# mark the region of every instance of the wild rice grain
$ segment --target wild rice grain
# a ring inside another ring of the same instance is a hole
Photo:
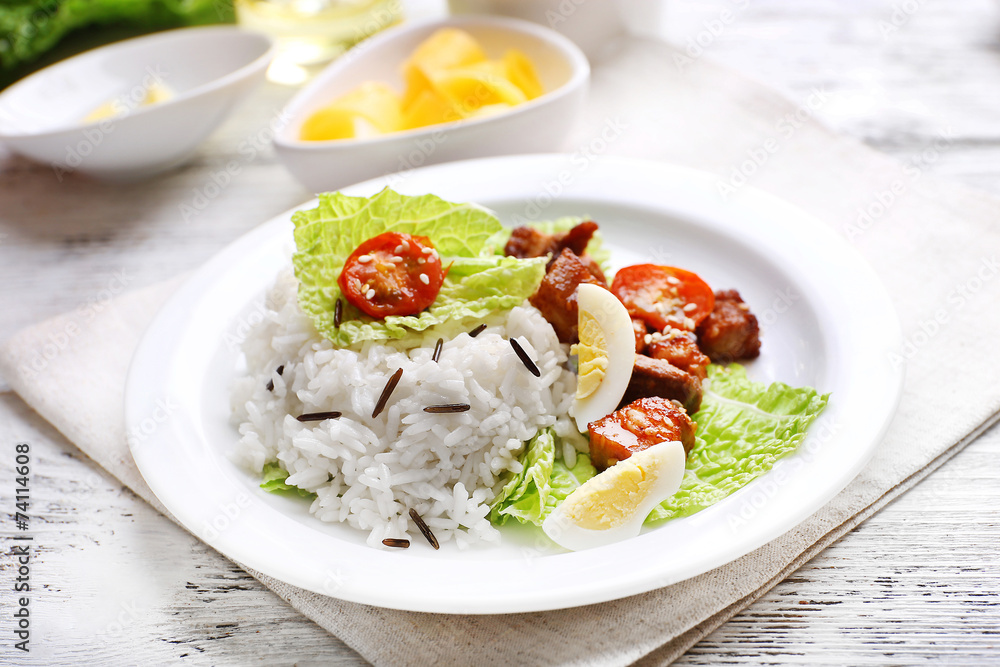
[[[436,343],[432,357],[432,361],[437,362],[439,361],[443,346],[444,341],[443,338],[439,338]]]
[[[373,419],[377,417],[384,409],[391,394],[397,385],[403,373],[403,369],[399,368],[389,379],[378,400],[373,411],[372,416]]]
[[[300,422],[323,421],[329,419],[336,419],[341,417],[342,413],[337,411],[325,411],[327,412],[305,413],[295,418]]]
[[[527,369],[536,377],[540,377],[541,375],[539,368],[537,366],[530,358],[515,338],[510,338],[509,341],[515,352]]]
[[[401,548],[408,548],[410,544],[409,540],[405,539],[397,538],[387,538],[382,540],[383,545],[388,547]]]
[[[477,337],[481,333],[486,330],[487,324],[484,323],[479,325],[471,331],[469,332],[469,336],[473,338]]]
[[[438,541],[431,530],[420,516],[415,509],[411,508],[409,514],[421,533],[436,551],[440,548]]]
[[[339,297],[336,301],[334,310],[333,323],[335,327],[339,328],[341,324],[342,320],[343,308],[343,302]]]
[[[424,412],[435,414],[441,414],[465,412],[471,409],[471,404],[444,404],[442,405],[428,406],[423,409]]]

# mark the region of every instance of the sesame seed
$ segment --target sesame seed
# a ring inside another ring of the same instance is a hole
[[[357,260],[360,263],[368,263],[372,261],[373,261],[373,257],[369,254],[365,254],[358,257]]]
[[[417,263],[421,265],[426,263],[426,259],[422,257],[421,257],[417,259]]]
[[[366,293],[366,298],[368,299],[372,299],[375,295],[375,290],[373,289],[369,289]]]
[[[395,253],[400,254],[401,254],[409,250],[409,244],[404,242],[395,248]]]
[[[403,262],[404,261],[402,257],[398,256],[391,256],[391,261],[398,264]]]
[[[672,285],[676,285],[680,284],[680,280],[673,276],[668,276],[667,278],[667,282]]]
[[[740,303],[736,306],[741,310],[746,311],[750,311],[749,305],[745,303]]]
[[[420,274],[419,275],[419,279],[423,284],[428,285],[429,285],[430,281],[428,276],[426,274],[422,273]]]
[[[434,252],[434,249],[429,247],[424,247],[420,249],[423,254],[428,254],[428,255]]]
[[[695,324],[692,318],[685,318],[684,323],[685,327],[688,329],[692,330],[695,328]]]
[[[682,308],[686,312],[690,312],[694,311],[697,307],[697,304],[693,303],[688,303]]]

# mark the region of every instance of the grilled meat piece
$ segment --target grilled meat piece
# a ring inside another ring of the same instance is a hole
[[[578,342],[577,330],[578,320],[577,287],[583,283],[592,283],[607,288],[606,282],[598,279],[571,249],[567,248],[562,250],[559,256],[551,266],[536,292],[530,299],[530,303],[538,309],[555,330],[560,342],[572,344]]]
[[[713,362],[726,363],[738,360],[754,359],[759,356],[760,344],[758,321],[736,290],[720,290],[715,293],[715,306],[713,311],[701,322],[696,331],[698,338],[698,346]]]
[[[599,263],[594,258],[589,255],[578,255],[579,258],[595,278],[596,278],[603,284],[607,285],[607,279]],[[547,268],[551,268],[552,264],[551,262]]]
[[[700,407],[703,392],[701,378],[683,370],[663,359],[655,359],[645,355],[637,355],[630,381],[620,405],[625,405],[644,397],[659,397],[668,400],[677,400],[691,414],[695,413]]]
[[[634,453],[665,441],[681,441],[687,454],[693,448],[696,425],[684,410],[668,399],[656,397],[649,397],[635,401],[607,416],[588,425],[590,436],[590,455],[594,466],[601,470],[629,457]]]
[[[683,371],[691,374],[703,381],[706,377],[706,369],[711,360],[700,351],[697,344],[687,336],[681,335],[668,339],[660,339],[652,341],[647,348],[646,354],[655,359],[662,359]]]
[[[554,259],[566,248],[570,249],[575,255],[582,256],[593,234],[598,228],[597,222],[589,221],[583,221],[566,232],[549,235],[528,226],[517,227],[513,230],[504,250],[505,255],[520,258],[540,257],[551,253]]]
[[[635,338],[635,348],[636,354],[642,354],[645,352],[647,343],[645,339],[649,332],[644,320],[636,317],[632,317],[632,322]]]

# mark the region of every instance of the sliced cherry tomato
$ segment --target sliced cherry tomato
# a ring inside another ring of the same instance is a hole
[[[639,318],[659,332],[669,326],[681,329],[692,330],[713,310],[715,301],[712,289],[695,273],[678,268],[648,264],[625,267],[616,273],[611,289],[626,307],[631,316]]]
[[[443,283],[445,275],[439,255],[427,237],[394,232],[386,232],[363,242],[347,259],[337,282],[347,301],[371,317],[382,319],[391,315],[405,316],[418,314],[433,303]]]

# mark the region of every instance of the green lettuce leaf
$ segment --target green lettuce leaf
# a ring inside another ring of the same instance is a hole
[[[511,516],[523,523],[533,523],[540,526],[543,519],[547,499],[551,490],[550,483],[554,465],[555,437],[551,430],[544,429],[528,442],[519,460],[523,467],[521,472],[513,474],[493,503],[490,516],[492,524],[503,525]]]
[[[743,366],[733,364],[727,367],[709,365],[709,379],[701,408],[692,418],[698,423],[696,443],[687,460],[687,471],[679,492],[652,511],[646,521],[652,523],[691,515],[721,500],[770,470],[778,459],[795,450],[804,439],[809,426],[826,406],[828,397],[811,388],[794,388],[781,382],[767,385],[750,381]],[[493,505],[491,519],[497,525],[504,523],[508,515],[524,523],[541,524],[544,519],[569,493],[597,473],[587,456],[581,454],[573,471],[554,458],[555,438],[547,431],[530,442],[520,460],[525,469],[509,481]]]
[[[585,481],[597,474],[587,455],[579,455],[573,469],[568,468],[564,461],[555,454],[559,440],[550,429],[544,429],[529,442],[520,458],[523,468],[521,472],[513,475],[491,506],[491,522],[501,526],[511,517],[522,523],[530,523],[540,526],[549,513],[563,501],[568,495]]]
[[[260,488],[272,493],[295,495],[310,499],[316,499],[316,494],[307,490],[285,483],[289,473],[276,462],[270,462],[263,465],[262,481]]]
[[[696,443],[687,460],[687,472],[678,493],[654,509],[646,521],[650,523],[688,516],[716,503],[770,470],[779,459],[795,450],[803,441],[809,426],[826,406],[829,395],[822,395],[812,388],[795,388],[783,383],[767,385],[750,381],[743,366],[732,364],[727,367],[709,365],[709,381],[700,410],[692,417],[698,424]]]
[[[297,250],[292,259],[299,282],[299,302],[320,333],[341,347],[364,341],[397,339],[445,322],[484,317],[488,313],[517,306],[533,293],[545,275],[545,257],[525,260],[497,256],[488,241],[504,228],[494,215],[476,205],[450,203],[432,195],[408,197],[387,189],[370,198],[351,197],[337,193],[321,194],[316,209],[296,212],[293,217]],[[342,325],[338,328],[333,325],[334,304],[341,295],[337,280],[346,259],[363,241],[390,230],[429,237],[449,271],[438,297],[430,308],[415,316],[392,316],[377,321],[345,303]]]

